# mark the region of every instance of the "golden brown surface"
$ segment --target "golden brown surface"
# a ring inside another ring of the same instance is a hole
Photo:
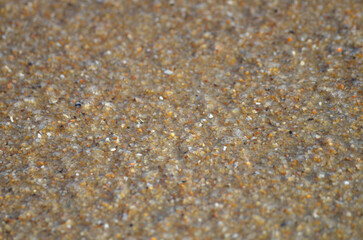
[[[0,1],[0,239],[359,239],[363,236],[362,127],[362,40],[363,4],[361,0],[323,1],[211,1],[173,1],[59,0]]]

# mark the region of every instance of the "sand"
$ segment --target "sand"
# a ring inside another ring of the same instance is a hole
[[[363,2],[358,0],[312,1],[217,1],[173,1],[59,0],[0,1],[0,239],[293,239],[360,239],[363,235],[362,107],[363,43]]]

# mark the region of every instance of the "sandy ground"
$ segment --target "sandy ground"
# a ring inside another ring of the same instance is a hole
[[[0,1],[0,239],[302,239],[360,239],[363,235],[362,109],[363,41],[363,2],[358,0],[312,1],[232,1],[196,1],[178,0],[172,1],[60,0]]]

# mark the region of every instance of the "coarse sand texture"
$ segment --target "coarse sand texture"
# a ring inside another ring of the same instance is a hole
[[[265,239],[286,239],[361,240],[363,235],[363,175],[362,164],[363,108],[363,1],[357,0],[147,0],[0,0],[0,239],[71,239],[185,240],[232,239],[254,240]]]

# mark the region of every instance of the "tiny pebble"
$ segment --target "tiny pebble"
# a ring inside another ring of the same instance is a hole
[[[164,74],[168,75],[172,75],[173,73],[174,72],[170,70],[166,70],[165,69]]]

